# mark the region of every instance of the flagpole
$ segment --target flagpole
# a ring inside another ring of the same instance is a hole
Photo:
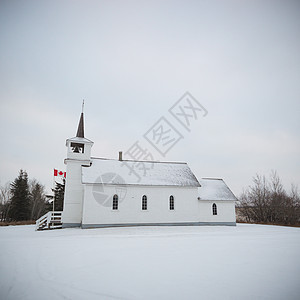
[[[55,193],[55,175],[54,174],[55,170],[54,168],[53,177],[53,213],[54,211],[54,207]]]

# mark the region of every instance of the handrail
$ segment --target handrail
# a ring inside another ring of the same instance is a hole
[[[36,222],[36,230],[48,229],[53,228],[58,228],[58,225],[62,223],[62,211],[51,211],[47,213],[39,218]]]

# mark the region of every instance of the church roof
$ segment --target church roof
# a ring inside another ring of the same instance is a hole
[[[122,160],[124,161],[98,158],[92,158],[92,165],[89,167],[82,167],[82,182],[90,184],[98,183],[117,185],[119,184],[132,185],[167,186],[180,186],[199,187],[200,185],[198,181],[186,163],[168,162],[137,161]]]
[[[201,178],[203,179],[199,180],[201,187],[198,188],[198,193],[201,201],[202,200],[213,200],[211,201],[220,200],[231,200],[235,201],[237,200],[233,193],[232,192],[222,179],[208,178]]]

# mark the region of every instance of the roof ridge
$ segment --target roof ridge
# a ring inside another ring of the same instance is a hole
[[[211,180],[222,180],[223,182],[223,179],[221,178],[205,177],[203,177],[199,180],[203,179],[206,180],[206,179]]]
[[[157,163],[174,164],[188,164],[185,162],[177,162],[163,161],[159,161],[143,160],[130,160],[124,159],[120,161],[120,160],[116,158],[117,159],[111,158],[107,158],[95,157],[91,157],[91,159],[108,160],[114,161],[127,162],[140,162],[153,163]]]

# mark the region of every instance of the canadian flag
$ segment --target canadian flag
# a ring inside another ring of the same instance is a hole
[[[58,176],[66,178],[66,172],[60,171],[56,169],[54,169],[54,176]]]

